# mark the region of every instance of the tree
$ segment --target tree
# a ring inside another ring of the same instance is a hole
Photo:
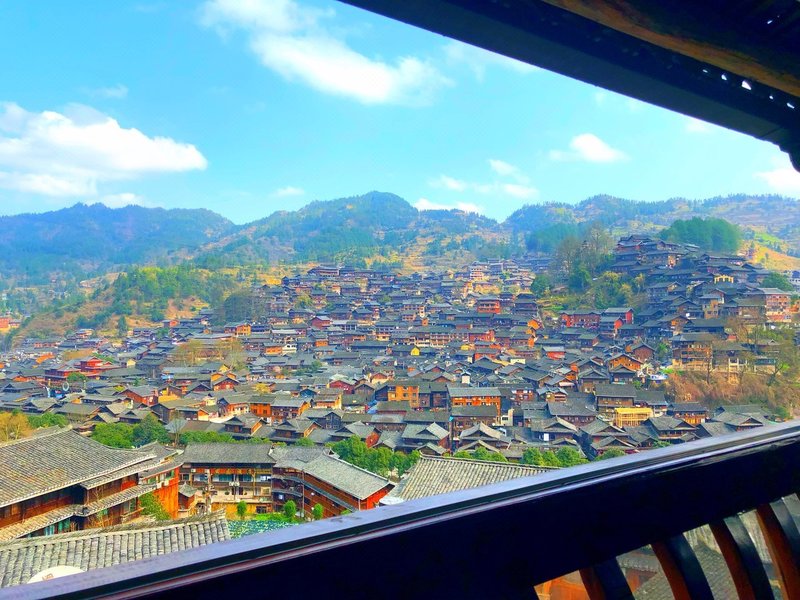
[[[555,454],[561,467],[569,467],[588,462],[576,449],[569,447],[561,447]]]
[[[213,431],[188,431],[180,434],[180,444],[185,446],[191,443],[227,443],[236,441],[230,434]]]
[[[132,441],[135,446],[141,446],[152,442],[169,443],[169,434],[164,426],[160,422],[153,413],[147,415],[137,424],[133,427],[132,434]]]
[[[576,237],[572,236],[568,236],[561,241],[556,250],[553,259],[553,267],[559,269],[568,274],[572,272],[579,260],[581,251],[581,241]]]
[[[531,293],[538,297],[546,295],[552,287],[552,282],[550,277],[547,273],[538,274],[532,283],[531,282],[530,289]]]
[[[615,448],[606,451],[597,458],[597,460],[604,460],[624,456],[626,454],[623,450]]]
[[[580,264],[575,264],[569,273],[568,282],[569,289],[575,292],[581,292],[586,290],[591,284],[591,274],[587,268]]]
[[[196,339],[192,339],[176,347],[174,354],[174,360],[179,364],[183,366],[194,366],[198,363],[203,347],[202,341]]]
[[[81,384],[85,383],[88,379],[86,375],[82,373],[78,372],[72,372],[67,375],[66,380],[69,384],[76,383]]]
[[[559,467],[560,463],[555,453],[551,450],[548,450],[542,453],[543,466]]]
[[[318,503],[313,506],[312,511],[312,515],[314,520],[319,520],[323,518],[324,510],[322,505]]]
[[[772,272],[763,278],[762,287],[767,288],[776,288],[785,291],[793,291],[794,287],[786,276],[780,273]]]
[[[315,445],[313,441],[307,437],[303,437],[303,438],[298,439],[296,443],[295,444],[296,446],[305,447],[312,447]]]
[[[118,320],[117,329],[119,337],[126,337],[128,332],[128,323],[126,317],[123,315],[121,315]]]
[[[170,516],[156,496],[151,492],[150,492],[140,497],[140,505],[142,509],[142,513],[147,516],[151,516],[160,521],[169,520]]]
[[[107,446],[119,448],[131,448],[134,446],[133,435],[133,426],[122,423],[98,423],[95,427],[91,436],[94,440]]]
[[[26,416],[19,411],[15,411],[10,413],[0,413],[0,442],[20,439],[26,437],[30,434],[31,427]]]
[[[236,509],[237,515],[240,520],[244,520],[247,512],[247,504],[243,499],[236,504]]]
[[[688,220],[677,220],[659,234],[662,239],[671,241],[694,244],[708,250],[728,252],[736,252],[742,242],[742,235],[739,227],[723,219],[713,218],[701,218],[695,217]]]
[[[297,510],[297,506],[295,502],[290,500],[285,503],[283,510],[284,517],[289,521],[293,521],[295,518]]]
[[[47,412],[40,415],[29,415],[28,420],[31,428],[35,429],[40,428],[56,426],[59,427],[65,427],[69,424],[67,418],[63,415]]]
[[[540,466],[544,464],[542,455],[541,451],[537,448],[526,448],[523,453],[521,460],[521,464]]]

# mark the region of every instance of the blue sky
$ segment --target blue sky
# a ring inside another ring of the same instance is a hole
[[[358,10],[332,1],[254,0],[213,0],[198,2],[5,0],[0,8],[0,213],[48,211],[77,202],[211,208],[240,223],[310,202],[378,190],[395,192],[419,207],[458,207],[501,219],[526,203],[553,201],[576,202],[599,192],[648,201],[678,196],[700,198],[737,192],[800,195],[800,178],[776,147]]]

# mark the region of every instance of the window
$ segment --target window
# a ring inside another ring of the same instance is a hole
[[[266,505],[257,505],[256,508],[256,514],[267,514],[269,513],[268,506]]]

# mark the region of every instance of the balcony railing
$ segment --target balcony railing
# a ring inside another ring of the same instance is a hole
[[[166,597],[219,598],[266,589],[273,597],[376,598],[536,598],[535,585],[578,570],[591,598],[632,598],[631,592],[615,557],[650,544],[677,598],[711,599],[709,584],[684,533],[709,524],[741,598],[772,598],[766,572],[739,514],[754,509],[786,598],[800,598],[800,534],[783,498],[800,491],[800,424],[793,423],[704,440],[474,489],[417,500],[248,537],[60,579],[4,590],[0,597],[29,598],[122,597]]]

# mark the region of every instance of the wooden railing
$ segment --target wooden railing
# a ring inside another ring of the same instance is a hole
[[[738,516],[744,511],[755,510],[786,598],[800,598],[800,535],[783,499],[800,490],[800,424],[794,422],[742,433],[708,439],[483,487],[388,506],[73,576],[4,590],[0,598],[154,597],[224,598],[232,595],[285,598],[457,598],[461,599],[536,598],[535,585],[578,570],[591,598],[632,598],[631,592],[615,557],[650,544],[677,598],[711,599],[710,586],[684,533],[709,524],[741,598],[772,598],[770,585],[752,539]]]

